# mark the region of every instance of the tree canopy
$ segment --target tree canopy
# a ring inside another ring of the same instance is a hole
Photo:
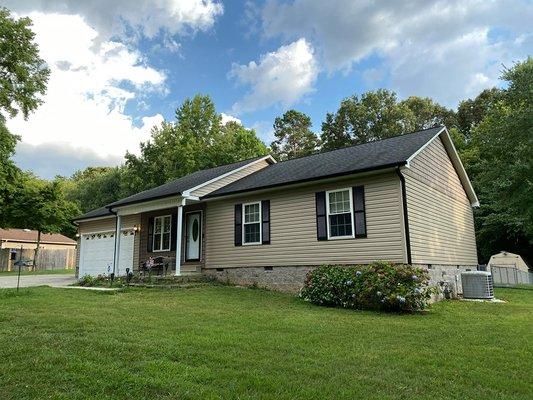
[[[41,203],[37,209],[29,208],[36,204],[20,203],[28,190],[37,190],[35,185],[11,160],[19,137],[9,132],[5,124],[6,118],[16,116],[20,111],[25,118],[40,105],[42,101],[40,96],[45,93],[49,72],[44,62],[39,56],[38,47],[34,41],[35,35],[31,29],[31,20],[27,18],[13,18],[8,10],[0,7],[0,211],[0,227],[28,227],[20,224],[30,223],[38,223],[41,216]],[[21,213],[27,213],[33,217],[25,220],[21,218]],[[43,195],[42,199],[51,198]]]
[[[316,134],[311,131],[312,124],[310,116],[292,109],[287,111],[280,117],[275,118],[273,127],[276,140],[271,143],[271,149],[274,156],[281,161],[311,154],[317,151],[319,146],[319,140]]]
[[[396,93],[385,89],[363,93],[361,96],[354,95],[341,101],[339,108],[335,113],[328,113],[322,125],[322,150],[330,150],[350,145],[360,144],[432,127],[438,125],[446,125],[450,128],[456,125],[455,113],[436,103],[431,99],[412,96],[402,101],[398,101]]]
[[[46,92],[46,86],[50,72],[39,55],[38,45],[34,42],[35,34],[31,29],[32,21],[28,18],[14,19],[6,8],[0,8],[0,111],[6,112],[10,117],[14,117],[20,110],[25,118],[43,102],[40,96]]]
[[[150,140],[141,144],[141,154],[138,156],[128,153],[126,157],[126,165],[132,174],[133,186],[140,190],[159,185],[195,171],[254,157],[267,154],[267,148],[252,130],[244,128],[240,123],[232,122],[223,125],[212,101],[209,96],[197,95],[191,99],[186,99],[176,111],[176,120],[172,122],[164,122],[158,127],[153,128]]]
[[[501,250],[516,252],[524,256],[529,262],[533,261],[533,81],[533,58],[529,58],[525,61],[517,64],[503,73],[502,79],[508,83],[508,88],[498,92],[483,92],[473,101],[467,104],[484,104],[481,114],[484,114],[479,122],[473,124],[471,140],[466,149],[470,155],[466,165],[480,200],[481,206],[476,212],[477,237],[479,250],[482,261],[486,261],[491,254]],[[492,98],[487,103],[487,96]]]

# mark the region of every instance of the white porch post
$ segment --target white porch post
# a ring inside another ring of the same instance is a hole
[[[118,276],[119,272],[120,253],[121,233],[121,227],[122,221],[121,216],[117,214],[117,219],[115,237],[115,251],[114,258],[113,273]]]
[[[176,258],[175,275],[177,276],[181,275],[181,248],[182,236],[183,214],[183,207],[185,206],[186,200],[182,198],[181,203],[178,207],[177,218],[176,251]]]

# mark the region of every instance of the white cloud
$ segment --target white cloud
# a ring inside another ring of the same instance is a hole
[[[114,166],[123,163],[123,156],[111,156],[103,157],[92,150],[81,147],[74,147],[68,143],[45,143],[38,145],[33,145],[22,142],[17,145],[16,152],[13,159],[17,165],[24,170],[30,169],[36,172],[41,177],[47,179],[53,179],[56,175],[69,176],[76,170],[83,169],[88,166]]]
[[[234,64],[228,76],[236,78],[239,83],[250,86],[251,90],[242,100],[233,105],[233,112],[238,113],[256,110],[280,103],[285,106],[289,106],[295,103],[307,94],[313,91],[313,85],[319,72],[314,55],[314,50],[305,39],[300,39],[285,46],[281,46],[277,51],[263,54],[258,62],[252,61],[246,65]]]
[[[234,116],[223,113],[221,113],[221,124],[224,125],[229,122],[235,122],[242,125],[242,121],[238,118],[234,117]]]
[[[21,135],[23,144],[29,146],[57,143],[80,152],[91,152],[105,159],[116,159],[123,156],[126,151],[137,153],[140,141],[148,138],[151,127],[164,119],[160,114],[142,117],[138,122],[124,112],[126,103],[144,93],[164,90],[165,74],[146,65],[139,53],[118,42],[108,41],[95,45],[97,34],[80,16],[53,14],[31,13],[36,34],[36,40],[40,47],[43,59],[49,64],[51,74],[43,105],[25,121],[20,116],[7,122],[11,131]]]
[[[137,33],[152,38],[162,31],[168,32],[172,35],[177,34],[193,33],[210,29],[218,16],[222,15],[223,7],[221,3],[215,0],[93,0],[89,1],[71,0],[4,0],[4,5],[14,11],[24,13],[39,11],[46,13],[74,14],[83,15],[88,25],[94,28],[101,36],[101,40],[107,40],[114,35],[119,35],[124,37],[127,32],[130,40],[132,32],[128,32],[129,27]]]
[[[532,49],[531,21],[533,17],[533,6],[531,2],[519,0],[473,1],[438,1],[383,2],[340,0],[295,0],[289,3],[269,0],[260,13],[263,34],[268,38],[281,37],[287,40],[304,37],[314,45],[318,58],[330,73],[361,67],[359,63],[373,56],[380,61],[381,71],[372,66],[372,71],[365,77],[380,76],[390,76],[392,88],[404,95],[416,94],[432,96],[452,106],[459,99],[476,94],[479,89],[496,84],[500,73],[502,63],[509,64],[514,60],[524,58]],[[502,34],[494,36],[495,30]]]

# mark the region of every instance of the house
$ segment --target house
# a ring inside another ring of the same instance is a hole
[[[41,234],[37,264],[41,269],[73,268],[75,264],[76,245],[76,241],[69,238],[63,235],[54,233],[55,234]],[[13,269],[13,262],[11,254],[16,253],[15,258],[18,260],[21,256],[22,250],[22,258],[28,260],[33,260],[34,256],[34,251],[37,245],[38,232],[34,230],[24,229],[0,229],[0,271],[9,271]]]
[[[493,266],[497,267],[512,268],[519,270],[519,271],[528,272],[529,270],[528,266],[521,256],[516,254],[505,251],[501,251],[499,254],[492,255],[487,265],[489,269]]]
[[[266,156],[193,173],[158,187],[133,195],[81,216],[75,220],[79,228],[78,264],[80,276],[87,274],[96,275],[111,272],[124,275],[126,268],[136,271],[144,261],[160,256],[170,261],[173,274],[200,273],[242,284],[256,283],[263,286],[292,291],[299,289],[308,270],[323,264],[351,265],[383,260],[420,265],[428,269],[434,281],[448,280],[452,282],[461,271],[474,268],[478,265],[472,207],[478,206],[478,200],[446,128],[437,127],[413,133],[281,162]]]

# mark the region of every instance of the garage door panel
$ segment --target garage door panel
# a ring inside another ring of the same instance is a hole
[[[82,235],[80,254],[80,276],[88,275],[95,276],[108,274],[113,271],[114,258],[115,238],[114,232]],[[132,268],[133,260],[133,252],[134,234],[124,232],[121,238],[121,246],[119,264],[118,275],[122,275],[126,273],[126,267]]]
[[[127,231],[122,234],[120,245],[120,255],[119,260],[118,275],[126,275],[126,268],[129,268],[132,272],[133,268],[133,263],[134,241],[134,232]]]

